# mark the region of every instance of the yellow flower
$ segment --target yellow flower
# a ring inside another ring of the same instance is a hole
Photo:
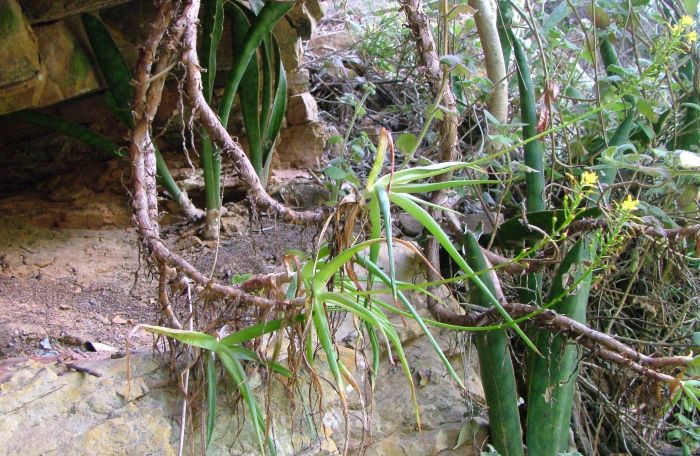
[[[688,43],[693,43],[697,41],[698,35],[696,31],[690,31],[686,36],[686,41],[687,39]]]
[[[691,27],[694,25],[694,21],[691,16],[685,15],[679,21],[681,26],[686,27]]]
[[[623,210],[627,212],[631,212],[638,208],[639,203],[639,200],[633,199],[631,195],[627,195],[627,196],[620,206]]]
[[[584,171],[581,176],[581,184],[584,186],[594,186],[596,185],[598,181],[598,177],[596,173],[588,171]]]

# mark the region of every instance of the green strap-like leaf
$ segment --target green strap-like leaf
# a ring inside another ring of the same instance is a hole
[[[216,351],[219,345],[219,343],[215,337],[201,332],[185,330],[148,325],[141,325],[140,327],[146,331],[149,332],[166,336],[186,344],[195,347],[212,351]]]
[[[263,39],[263,42],[259,48],[259,53],[262,79],[261,82],[261,95],[260,118],[259,123],[264,138],[268,128],[269,118],[272,108],[272,97],[276,87],[277,79],[274,74],[275,52],[273,45],[274,34],[270,34]],[[263,140],[263,150],[266,145]]]
[[[206,38],[202,40],[202,58],[199,59],[206,71],[202,81],[203,85],[203,92],[207,102],[211,102],[215,82],[217,67],[217,53],[218,47],[223,30],[224,15],[223,0],[204,0],[202,6],[203,15],[202,24],[202,35]]]
[[[18,111],[8,115],[7,118],[30,123],[49,129],[56,132],[70,136],[97,148],[118,158],[126,158],[126,154],[120,150],[118,146],[105,137],[96,133],[89,129],[78,124],[48,113],[39,111]]]
[[[344,405],[345,402],[344,384],[341,373],[339,364],[342,362],[338,358],[324,307],[324,303],[319,297],[323,293],[318,293],[313,296],[312,309],[312,318],[317,336],[323,350],[326,355],[327,361],[335,382],[337,391]]]
[[[396,204],[412,216],[424,226],[437,239],[440,244],[463,271],[467,273],[478,288],[482,290],[491,303],[498,311],[504,319],[524,341],[527,345],[535,351],[537,350],[532,342],[524,333],[502,306],[500,302],[492,295],[490,291],[485,285],[474,273],[474,272],[461,256],[447,235],[432,217],[422,208],[419,205],[402,195],[391,192],[389,195],[389,200]]]
[[[206,442],[206,446],[209,446],[212,437],[216,419],[217,392],[218,378],[216,369],[214,352],[205,352],[205,367],[207,396],[207,408],[206,431],[207,435]]]
[[[464,385],[439,345],[426,325],[414,307],[402,292],[397,291],[397,297],[408,310],[412,318],[416,321],[443,364],[446,368],[453,379],[462,389],[466,389]],[[357,256],[358,262],[362,265],[373,275],[377,277],[388,286],[391,286],[392,281],[375,263]]]
[[[279,47],[275,38],[273,36],[272,45],[274,50],[275,68],[275,91],[271,110],[267,122],[264,117],[261,123],[264,127],[263,158],[266,162],[270,156],[282,125],[286,111],[287,105],[287,84],[286,73],[281,58]]]
[[[82,14],[81,17],[85,31],[92,47],[95,58],[101,73],[107,83],[110,92],[117,108],[116,114],[122,119],[127,126],[132,127],[133,123],[130,106],[133,90],[131,84],[132,74],[121,52],[103,23],[96,17],[90,14]]]
[[[379,186],[375,186],[375,196],[379,202],[380,207],[384,221],[384,225],[386,236],[386,241],[390,275],[390,285],[393,297],[396,301],[397,296],[396,279],[396,275],[393,251],[393,245],[392,222],[390,203],[385,189]]]
[[[230,73],[220,105],[219,114],[223,125],[227,126],[235,94],[251,59],[264,38],[269,34],[276,23],[281,18],[294,6],[294,2],[288,2],[270,1],[265,4],[258,15],[254,24],[252,24],[241,45],[234,53],[238,59]]]
[[[81,17],[87,37],[93,50],[99,68],[108,85],[109,97],[113,104],[115,114],[127,127],[132,128],[133,124],[130,103],[132,97],[133,89],[131,85],[132,75],[121,52],[112,38],[108,30],[98,18],[90,14],[82,14]],[[163,158],[156,147],[156,159],[157,173],[162,184],[174,200],[179,202],[182,193],[172,177]]]
[[[220,343],[228,347],[232,347],[254,339],[263,335],[271,333],[280,329],[283,324],[283,320],[279,319],[258,323],[247,328],[240,330],[221,339]],[[301,314],[294,317],[291,321],[293,323],[301,322],[305,321],[305,315]]]
[[[419,407],[412,373],[404,352],[400,339],[396,331],[388,322],[384,323],[373,313],[346,296],[338,293],[328,293],[324,298],[354,313],[364,320],[369,325],[374,328],[379,328],[392,345],[397,356],[410,389],[416,420],[420,427],[421,420]],[[378,345],[376,349],[378,356]]]
[[[260,83],[259,52],[254,51],[248,60],[247,65],[239,84],[239,94],[251,161],[257,174],[261,175],[263,166],[261,128],[259,115],[260,105]],[[252,23],[257,19],[253,16],[249,18],[241,8],[234,3],[228,3],[226,9],[231,21],[232,37],[232,47],[234,51],[242,48]],[[240,63],[234,59],[233,66],[234,70]],[[243,59],[245,57],[233,55]]]
[[[261,453],[265,455],[265,419],[263,414],[259,407],[251,389],[248,383],[244,368],[231,350],[223,345],[219,345],[217,352],[222,364],[236,386],[247,405],[251,420],[256,433]],[[268,437],[268,447],[270,448],[271,454],[275,454],[275,444]]]
[[[482,185],[499,183],[499,181],[493,180],[476,180],[469,179],[465,180],[454,180],[439,182],[435,182],[412,184],[406,184],[392,185],[391,190],[396,193],[425,193],[432,192],[444,189],[456,188],[460,188],[471,185]]]
[[[434,176],[472,167],[472,164],[464,162],[443,162],[435,164],[423,166],[416,168],[410,168],[398,171],[392,174],[387,174],[378,179],[375,185],[387,187],[390,181],[392,185],[405,184],[417,180],[427,179]]]

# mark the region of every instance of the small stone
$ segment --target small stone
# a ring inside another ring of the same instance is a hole
[[[419,387],[423,387],[427,385],[431,382],[432,370],[428,368],[429,369],[422,369],[418,371],[419,383]]]
[[[190,236],[182,237],[176,242],[175,247],[178,250],[185,250],[191,248],[199,248],[203,247],[203,241],[196,236],[192,235]]]
[[[287,109],[287,120],[290,125],[301,125],[310,122],[316,121],[318,116],[318,108],[315,98],[308,92],[295,95],[289,98]]]
[[[311,38],[307,45],[307,52],[311,55],[319,58],[328,57],[346,50],[352,49],[356,43],[348,31],[343,30],[315,36]]]
[[[70,306],[65,304],[61,304],[57,307],[61,310],[70,310],[73,308]]]
[[[493,224],[488,214],[482,212],[462,215],[457,216],[463,224],[466,224],[468,231],[475,232],[479,230],[484,234],[490,234],[493,230]],[[498,218],[496,221],[496,225],[500,225],[504,219],[502,214],[499,214]]]
[[[86,343],[87,340],[91,337],[87,335],[78,331],[70,330],[61,334],[60,340],[63,344],[68,345],[81,346]]]
[[[93,318],[97,321],[105,325],[109,325],[110,323],[110,322],[107,318],[102,315],[95,315]]]
[[[220,219],[221,227],[222,231],[230,235],[240,234],[244,232],[246,227],[245,225],[245,221],[238,217],[223,217]]]
[[[128,323],[129,322],[117,314],[112,320],[112,324],[119,325],[123,325]]]
[[[407,213],[400,213],[398,218],[404,233],[409,236],[417,236],[423,232],[424,227],[412,216]]]
[[[351,332],[341,339],[341,341],[345,347],[352,348],[355,344],[359,335],[357,331],[353,331]]]
[[[40,348],[44,350],[51,350],[52,348],[50,341],[48,337],[45,338],[40,340],[39,344]]]
[[[127,401],[133,401],[142,397],[149,392],[149,388],[143,379],[144,378],[140,378],[135,381],[131,382],[127,382],[123,385],[118,386],[116,390],[116,394],[122,397]]]
[[[99,342],[87,341],[89,342],[85,342],[85,346],[88,351],[93,352],[105,352],[114,353],[120,351],[116,348]]]

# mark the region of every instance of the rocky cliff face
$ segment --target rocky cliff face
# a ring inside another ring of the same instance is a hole
[[[31,108],[45,107],[105,87],[92,60],[92,54],[77,16],[86,12],[98,14],[108,26],[129,63],[135,63],[138,46],[146,34],[149,22],[156,12],[153,2],[135,2],[131,0],[31,0],[0,0],[0,58],[0,114]],[[310,38],[323,14],[323,5],[316,0],[300,1],[275,29],[274,33],[280,44],[283,61],[292,82],[299,79],[296,75],[303,57],[302,41]],[[226,71],[230,66],[232,57],[230,46],[221,46],[218,69]],[[304,89],[292,84],[290,91],[296,93]],[[225,35],[221,43],[227,42]]]
[[[156,11],[153,1],[139,2],[131,0],[0,0],[0,115],[26,109],[47,109],[52,113],[89,128],[122,145],[126,132],[113,117],[103,98],[105,83],[94,61],[94,57],[79,17],[83,13],[97,14],[107,26],[129,65],[135,65],[139,45],[146,35],[148,26]],[[323,14],[323,5],[316,0],[307,0],[298,3],[274,30],[280,46],[289,84],[290,104],[295,107],[278,143],[276,166],[284,168],[318,166],[326,144],[326,128],[318,122],[316,102],[308,93],[308,74],[299,66],[303,59],[302,41],[310,37]],[[31,185],[52,175],[65,172],[77,161],[84,167],[103,159],[101,155],[73,140],[60,136],[58,141],[45,140],[37,147],[37,139],[42,136],[57,137],[48,130],[0,117],[0,163],[3,169],[0,174],[0,192]],[[180,125],[182,121],[171,118],[180,114],[177,84],[167,84],[163,104],[156,119],[157,126]],[[229,69],[233,58],[231,46],[220,45],[217,67],[222,74]],[[245,134],[235,114],[230,124],[232,131],[246,148]],[[225,27],[221,43],[230,43],[230,30]],[[168,151],[167,144],[162,144],[163,151]],[[172,144],[180,144],[180,139],[175,139]]]
[[[141,353],[130,357],[131,381],[127,380],[126,359],[93,361],[80,363],[103,376],[98,378],[87,374],[70,371],[60,364],[44,364],[34,360],[6,361],[0,364],[0,453],[6,455],[27,455],[31,454],[98,455],[177,455],[180,430],[181,396],[161,357]],[[351,400],[349,454],[360,454],[364,446],[367,455],[377,456],[464,455],[479,454],[487,434],[487,428],[478,416],[478,408],[452,385],[439,365],[428,356],[429,346],[416,339],[408,350],[408,357],[414,366],[422,415],[422,434],[418,432],[405,379],[399,371],[394,371],[386,360],[382,364],[382,382],[376,391],[369,415],[371,429],[362,441],[361,414],[357,401]],[[336,401],[325,402],[318,422],[319,409],[314,410],[315,422],[313,428],[302,411],[308,406],[299,395],[292,399],[279,380],[273,380],[270,401],[274,421],[272,428],[279,455],[337,455],[344,443],[345,427],[341,409]],[[242,407],[221,387],[215,431],[208,455],[259,454],[257,441],[252,428],[243,416]],[[199,446],[199,422],[189,422],[185,454],[199,454],[190,450]],[[461,357],[452,357],[456,363],[467,362],[467,379],[474,378],[473,365]],[[265,401],[266,388],[259,386],[256,390],[260,401]],[[309,384],[302,376],[300,389],[307,392]],[[324,399],[335,398],[331,389],[324,392]],[[462,432],[462,446],[455,450]],[[479,388],[472,380],[470,387]]]

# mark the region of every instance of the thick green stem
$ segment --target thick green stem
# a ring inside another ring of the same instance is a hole
[[[567,451],[569,439],[569,424],[571,418],[578,366],[579,351],[577,343],[562,335],[556,335],[546,331],[539,331],[536,338],[536,344],[543,356],[534,357],[529,364],[528,382],[527,445],[529,455],[554,456]],[[584,238],[576,243],[561,263],[550,290],[549,299],[554,299],[566,292],[567,285],[581,281],[577,289],[551,308],[581,323],[585,322],[587,305],[591,282],[591,271],[584,266],[593,256],[591,251],[596,243]],[[587,275],[582,279],[583,274]]]
[[[206,215],[203,237],[209,239],[217,239],[219,232],[219,220],[221,204],[221,162],[220,155],[207,134],[202,130],[200,162],[204,174]],[[204,0],[203,5],[202,31],[204,36],[201,61],[206,71],[202,81],[204,98],[210,103],[212,99],[217,68],[217,52],[223,29],[224,13],[222,0]]]
[[[636,113],[636,101],[634,96],[628,94],[622,97],[627,109],[626,116],[617,128],[615,132],[608,142],[608,147],[618,147],[628,142],[629,135],[633,125]],[[599,46],[602,61],[606,69],[607,74],[612,75],[611,66],[619,66],[619,61],[615,50],[607,36],[601,39]],[[618,169],[613,165],[608,165],[600,170],[599,175],[600,183],[608,186],[614,183]],[[604,200],[607,200],[608,194],[604,193]]]
[[[694,107],[686,105],[684,116],[679,128],[679,132],[676,137],[676,149],[679,149],[698,152],[700,148],[700,111]],[[700,105],[700,99],[694,94],[689,95],[684,102],[696,105]]]
[[[517,71],[521,108],[522,133],[524,141],[537,135],[537,106],[527,58],[518,38],[517,39],[511,31],[510,36],[517,66]],[[524,158],[525,164],[529,169],[525,175],[527,187],[527,212],[541,211],[546,209],[543,193],[545,184],[543,151],[541,141],[535,140],[524,145]]]
[[[685,97],[684,102],[688,103],[684,106],[685,112],[677,133],[673,139],[672,149],[679,149],[698,152],[700,149],[700,111],[694,107],[688,104],[692,104],[696,105],[700,104],[700,99],[697,94],[694,84],[694,64],[693,59],[689,59],[678,71],[691,85],[691,90]]]
[[[509,349],[508,336],[504,329],[479,333],[474,336],[479,358],[481,377],[488,408],[491,439],[494,447],[502,456],[523,455],[522,436],[518,406],[518,397],[513,366]],[[465,236],[465,245],[467,253],[467,262],[474,271],[486,271],[479,274],[482,281],[495,297],[499,295],[492,277],[493,272],[485,258],[475,237],[469,231]],[[491,302],[479,288],[471,287],[471,302],[486,307],[491,307]]]
[[[205,191],[206,213],[205,225],[203,235],[204,239],[217,239],[219,232],[219,220],[221,204],[220,191],[221,193],[221,185],[220,173],[221,167],[220,154],[217,154],[211,140],[206,132],[202,129],[202,135],[200,161],[202,167],[203,173]]]
[[[537,109],[535,96],[526,55],[519,40],[510,30],[509,37],[513,48],[516,64],[516,71],[520,95],[522,131],[523,139],[527,140],[537,135]],[[546,205],[543,195],[545,185],[544,172],[544,159],[541,141],[535,140],[524,145],[524,162],[529,169],[525,172],[527,201],[527,213],[546,210]],[[520,295],[523,302],[540,305],[542,301],[542,273],[535,273],[526,275]]]
[[[512,50],[511,39],[509,33],[513,18],[514,15],[510,0],[499,0],[497,7],[497,26],[500,43],[502,51],[505,70],[507,74]]]

